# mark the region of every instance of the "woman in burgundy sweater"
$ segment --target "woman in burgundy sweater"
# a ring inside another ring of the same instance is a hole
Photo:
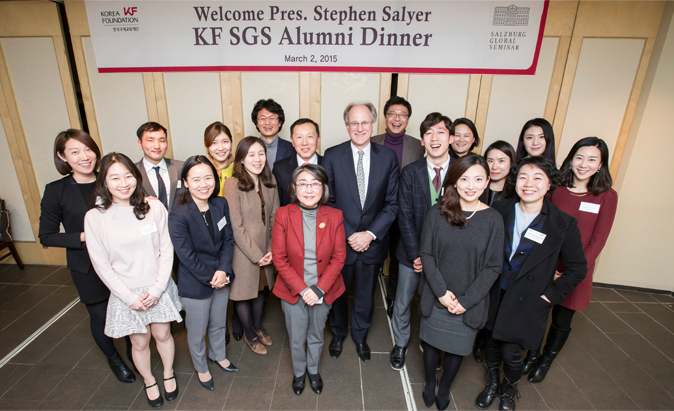
[[[552,311],[552,324],[548,334],[544,350],[529,374],[528,381],[534,383],[542,382],[555,358],[564,345],[571,330],[570,325],[575,312],[585,309],[589,305],[592,288],[592,276],[596,260],[607,240],[614,220],[617,206],[617,192],[611,188],[612,180],[608,168],[609,151],[605,141],[596,137],[587,137],[578,141],[573,147],[561,166],[560,173],[560,187],[553,192],[551,200],[558,208],[577,219],[580,231],[588,269],[587,275],[574,291],[568,294],[564,302],[554,307]],[[560,264],[555,279],[564,274],[564,267]]]

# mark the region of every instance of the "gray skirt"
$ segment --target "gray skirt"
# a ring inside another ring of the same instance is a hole
[[[461,356],[469,355],[472,351],[473,345],[477,330],[467,325],[463,321],[463,314],[457,315],[449,313],[447,309],[434,304],[430,316],[427,317],[421,316],[420,331],[420,338],[428,344],[442,351]]]
[[[178,290],[176,285],[172,278],[170,278],[166,289],[162,294],[157,304],[145,311],[137,311],[133,310],[124,302],[112,293],[108,303],[104,333],[111,338],[119,338],[130,334],[147,333],[147,324],[171,322],[174,321],[181,322],[182,320],[180,313],[182,306],[178,296]],[[144,296],[150,287],[131,288],[131,291],[140,296]]]

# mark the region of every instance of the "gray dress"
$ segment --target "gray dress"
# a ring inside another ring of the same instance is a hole
[[[436,204],[429,212],[425,220],[420,243],[420,253],[424,270],[419,289],[421,297],[420,304],[421,317],[420,338],[427,343],[443,351],[458,355],[467,355],[471,353],[476,331],[485,324],[488,313],[488,292],[500,274],[503,255],[504,227],[500,214],[491,208],[476,212],[469,220],[465,228],[451,225],[440,213],[439,208]],[[467,312],[459,315],[452,314],[437,300],[448,291],[452,291]]]

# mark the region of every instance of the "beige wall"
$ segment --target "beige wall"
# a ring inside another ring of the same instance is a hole
[[[618,176],[616,186],[619,190],[618,210],[613,229],[602,255],[595,277],[596,282],[674,291],[674,276],[672,272],[674,261],[672,234],[674,230],[674,218],[672,212],[674,201],[674,190],[666,182],[672,167],[671,155],[674,151],[674,122],[672,118],[674,111],[674,2],[668,2],[649,71],[647,77],[632,131],[635,137],[633,147],[628,146],[629,161]]]

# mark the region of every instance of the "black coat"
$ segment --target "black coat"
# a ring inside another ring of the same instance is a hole
[[[553,305],[563,302],[566,296],[584,279],[587,272],[587,266],[577,220],[560,210],[546,198],[541,213],[548,213],[541,232],[546,235],[543,244],[539,244],[527,239],[523,235],[521,241],[531,242],[534,246],[524,262],[520,271],[500,301],[501,289],[501,280],[497,280],[490,291],[490,304],[487,328],[492,330],[495,339],[518,344],[527,349],[534,350],[539,348],[547,325],[548,316]],[[520,199],[511,198],[494,204],[493,208],[501,213],[505,225],[506,241],[512,241],[512,236],[508,234],[509,226],[515,219],[515,205]],[[566,270],[559,279],[553,280],[560,258]],[[541,298],[543,294],[549,299],[550,303]],[[505,254],[504,261],[508,261],[510,256]]]
[[[358,253],[348,245],[348,237],[357,232],[371,231],[376,237],[367,250],[361,253],[363,264],[380,264],[384,262],[388,254],[389,238],[388,232],[391,225],[396,218],[398,207],[397,203],[398,181],[400,173],[396,154],[393,150],[377,144],[371,143],[370,166],[368,185],[364,207],[361,207],[358,190],[356,174],[350,140],[327,150],[322,163],[329,178],[329,199],[327,205],[342,211],[344,218],[344,224],[347,241],[347,255],[345,264],[354,264]]]
[[[230,281],[234,281],[234,275],[232,271],[232,262],[234,247],[234,240],[227,200],[222,197],[216,197],[208,200],[212,220],[215,234],[213,240],[198,208],[191,198],[184,204],[176,202],[168,217],[169,234],[179,261],[179,265],[177,273],[179,296],[194,299],[204,299],[209,297],[214,293],[210,283],[217,269],[223,271],[230,276]],[[226,223],[222,228],[218,230],[218,224],[223,218]]]
[[[280,203],[280,208],[291,203],[289,192],[289,187],[293,173],[298,166],[297,155],[293,155],[274,162],[272,173],[276,179]],[[323,156],[317,155],[317,159],[318,165],[322,165]]]

